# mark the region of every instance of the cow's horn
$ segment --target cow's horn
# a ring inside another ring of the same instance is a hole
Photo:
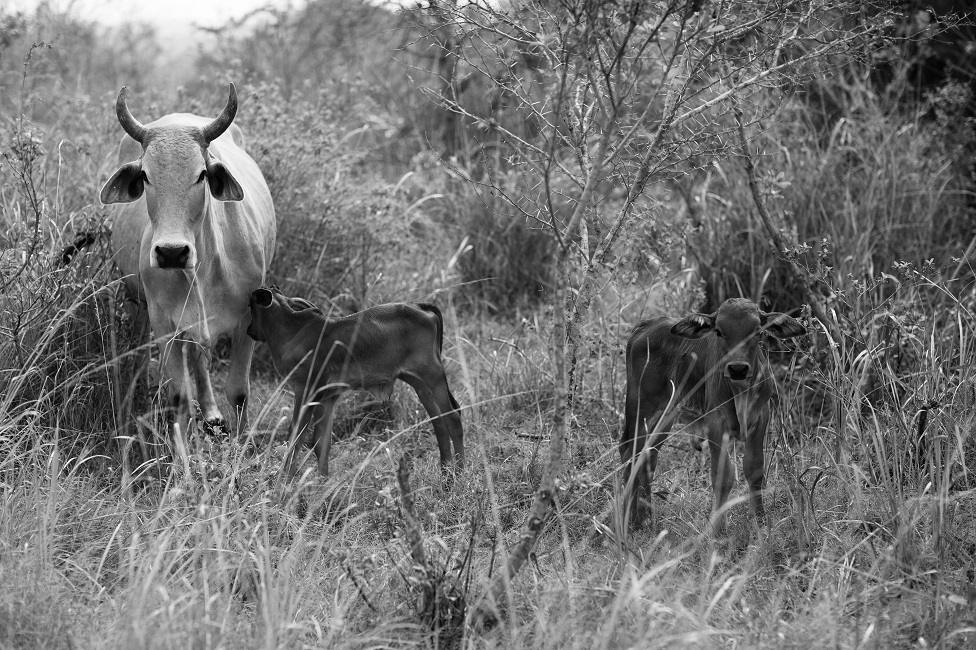
[[[141,144],[145,140],[146,129],[131,113],[126,105],[127,86],[122,86],[116,102],[116,110],[118,119],[121,125],[127,134]]]
[[[203,135],[205,140],[208,144],[220,136],[230,125],[233,121],[237,110],[237,98],[236,89],[233,83],[229,83],[229,96],[226,104],[220,115],[213,121],[203,128]]]

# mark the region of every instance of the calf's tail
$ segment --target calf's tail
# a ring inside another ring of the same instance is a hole
[[[443,338],[443,316],[441,311],[436,305],[429,303],[418,303],[418,307],[422,310],[432,314],[435,316],[436,326],[437,348],[438,354],[440,354],[442,350]]]
[[[443,316],[441,311],[436,305],[428,303],[418,303],[418,307],[424,311],[433,314],[435,318],[436,328],[437,348],[438,358],[441,355],[443,342]],[[448,387],[448,395],[454,411],[460,411],[460,407],[455,397]]]

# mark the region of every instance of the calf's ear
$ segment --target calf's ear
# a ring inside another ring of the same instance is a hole
[[[715,313],[712,314],[693,314],[680,320],[671,327],[671,333],[684,338],[695,339],[703,337],[715,329]]]
[[[273,300],[273,295],[271,291],[265,288],[259,288],[253,292],[252,296],[254,300],[254,304],[260,307],[264,308],[271,307]]]
[[[130,203],[141,197],[144,191],[144,179],[140,162],[136,161],[122,165],[102,187],[99,196],[102,204]]]
[[[806,333],[806,329],[800,322],[784,313],[774,312],[768,313],[762,312],[760,316],[762,326],[767,332],[776,337],[781,339],[797,337]]]
[[[309,301],[299,297],[293,297],[289,299],[292,306],[296,308],[296,311],[312,310],[321,313],[321,309]]]

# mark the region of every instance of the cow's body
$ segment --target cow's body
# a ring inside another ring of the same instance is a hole
[[[250,292],[262,285],[273,255],[275,240],[275,215],[269,189],[255,161],[246,153],[241,129],[228,122],[211,142],[200,136],[215,120],[188,114],[170,114],[148,124],[126,127],[126,119],[132,119],[124,105],[124,89],[118,105],[120,120],[127,131],[119,147],[119,169],[100,193],[104,203],[119,203],[112,217],[112,244],[130,292],[139,297],[156,337],[162,340],[161,375],[175,401],[186,409],[196,398],[206,422],[212,425],[225,423],[214,398],[208,370],[211,345],[222,335],[231,337],[231,361],[226,388],[227,399],[239,412],[241,426],[246,424],[246,404],[253,343],[246,335]],[[231,87],[231,101],[236,111],[236,94]]]
[[[258,289],[251,297],[252,318],[248,332],[254,339],[268,344],[275,366],[286,376],[295,396],[292,425],[292,442],[286,466],[289,474],[294,476],[297,465],[297,443],[310,426],[320,474],[327,476],[335,402],[348,389],[363,389],[388,399],[396,380],[402,380],[413,388],[432,421],[443,467],[463,464],[463,436],[458,404],[449,388],[441,358],[443,323],[439,310],[434,305],[395,303],[377,306],[347,317],[333,320],[327,319],[318,308],[299,298],[290,298],[270,289]]]
[[[761,493],[764,480],[763,444],[770,417],[769,401],[773,391],[773,380],[760,339],[762,333],[768,332],[780,338],[798,336],[805,331],[801,324],[784,314],[761,312],[753,302],[745,299],[731,299],[722,304],[716,313],[709,315],[694,315],[681,320],[659,317],[637,324],[629,338],[626,352],[627,382],[624,426],[619,446],[624,469],[625,500],[630,502],[632,520],[638,524],[643,517],[638,499],[650,496],[650,481],[656,467],[658,451],[670,432],[671,425],[680,414],[691,414],[701,419],[695,426],[704,425],[710,450],[716,533],[724,529],[724,507],[733,479],[728,452],[730,440],[742,440],[745,446],[743,470],[750,487],[752,505],[758,518],[764,517]],[[642,452],[646,454],[643,471],[634,465]]]

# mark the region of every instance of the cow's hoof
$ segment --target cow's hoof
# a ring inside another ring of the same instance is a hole
[[[203,424],[204,432],[208,435],[216,437],[224,438],[228,437],[228,428],[223,418],[210,418],[205,420]]]

